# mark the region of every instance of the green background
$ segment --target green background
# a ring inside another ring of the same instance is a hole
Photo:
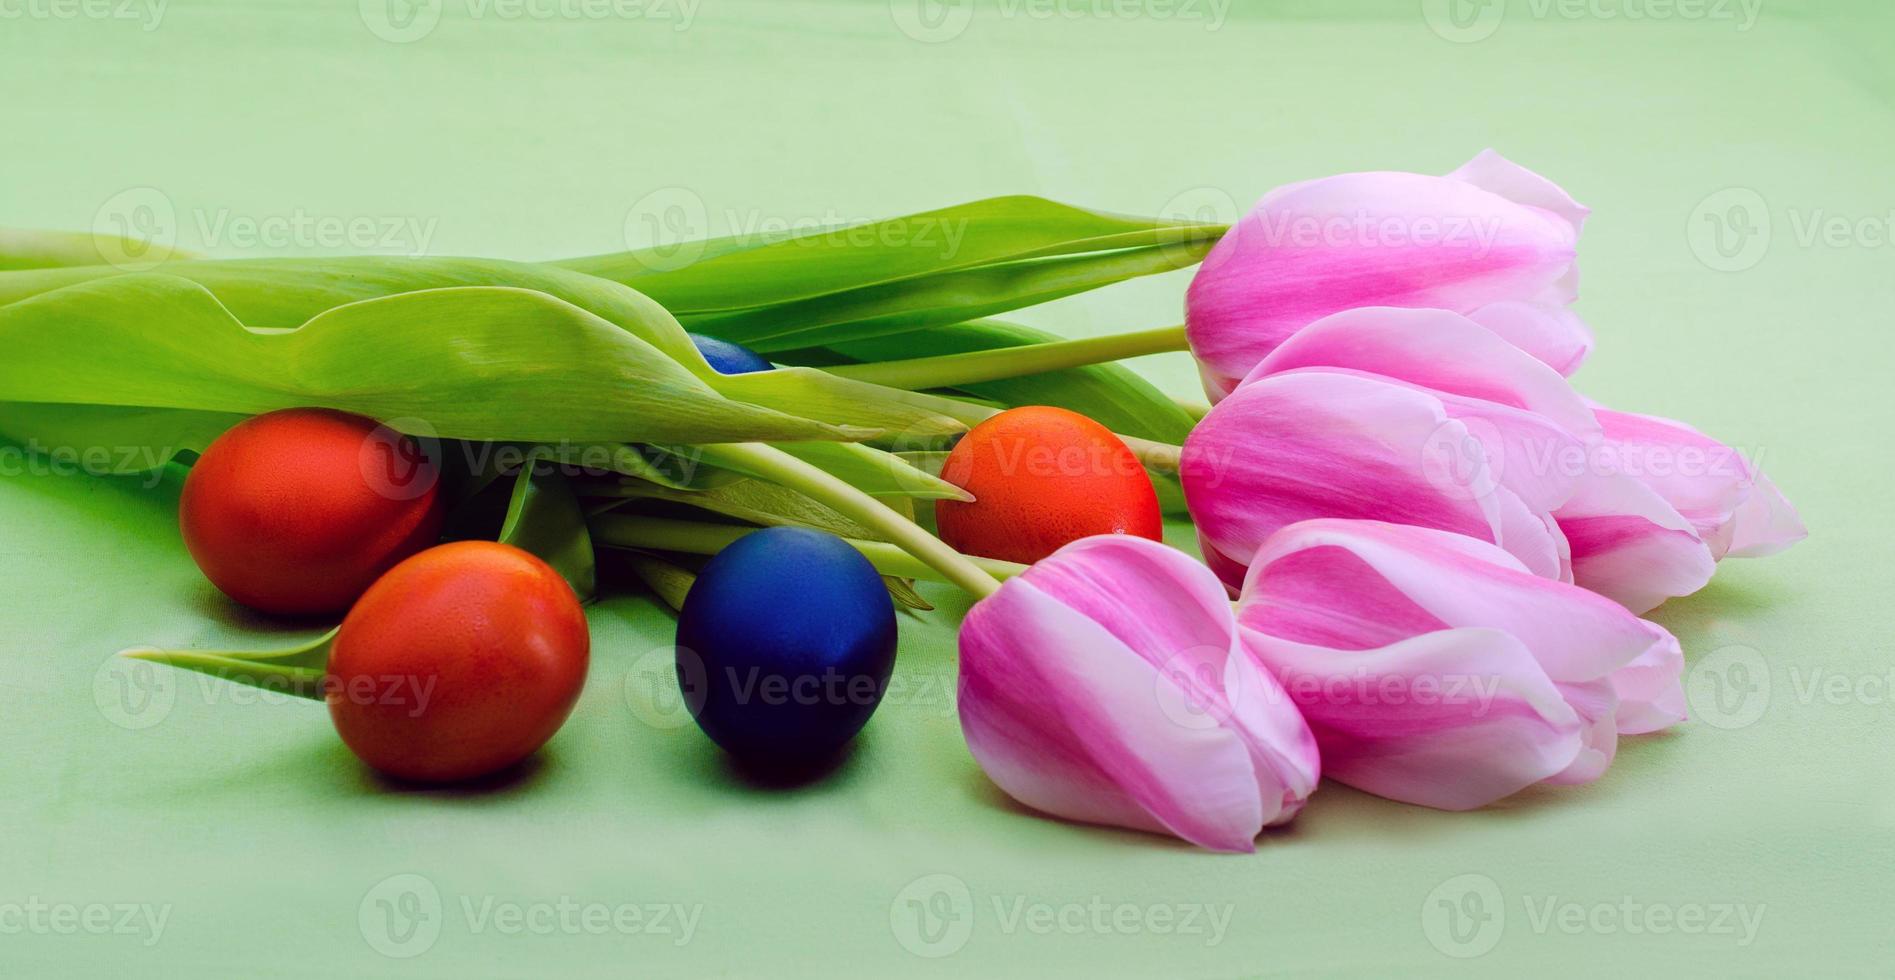
[[[0,225],[86,229],[129,202],[170,206],[177,244],[221,256],[416,249],[421,240],[251,242],[241,219],[418,219],[428,252],[528,258],[603,252],[684,234],[764,233],[1021,191],[1141,215],[1207,207],[1228,217],[1274,184],[1350,169],[1448,170],[1489,144],[1558,180],[1595,211],[1582,244],[1585,314],[1601,343],[1577,382],[1603,402],[1687,419],[1760,458],[1805,516],[1813,537],[1782,557],[1726,564],[1709,590],[1655,614],[1685,642],[1696,720],[1628,744],[1596,785],[1525,793],[1475,814],[1434,813],[1325,784],[1291,829],[1264,837],[1255,856],[1215,856],[1160,838],[1066,825],[1024,814],[986,784],[959,737],[951,696],[957,596],[938,589],[939,612],[905,619],[896,688],[841,771],[802,790],[745,785],[680,716],[649,700],[671,621],[642,595],[622,594],[593,608],[594,668],[577,713],[525,777],[470,792],[400,791],[367,776],[336,740],[323,710],[181,675],[127,673],[108,658],[127,645],[216,646],[272,634],[234,611],[196,574],[173,529],[178,484],[39,474],[9,455],[0,501],[0,972],[10,975],[336,976],[1133,974],[1217,977],[1341,971],[1779,974],[1889,972],[1895,711],[1888,654],[1891,211],[1895,204],[1889,4],[1766,1],[1754,21],[1739,2],[1514,1],[1497,22],[1440,20],[1438,3],[1115,3],[978,0],[968,21],[949,3],[934,42],[909,1],[706,0],[645,6],[640,16],[519,17],[479,0],[453,0],[425,38],[394,44],[371,32],[357,4],[170,0],[158,22],[57,15],[63,0],[0,0]],[[678,904],[700,910],[694,934],[510,934],[464,909],[561,901],[588,905]],[[1188,272],[1129,284],[1032,311],[1029,320],[1073,335],[1176,323]],[[69,908],[126,903],[169,911],[160,937],[23,929],[6,912],[37,902]],[[1156,930],[1152,907],[1207,906],[1231,917],[1222,936]],[[437,935],[404,933],[380,903],[438,896]],[[1652,932],[1648,909],[1710,927],[1741,906],[1759,928]],[[1138,363],[1180,395],[1194,388],[1189,359],[1175,354]],[[1032,910],[1074,904],[1082,918],[1036,930]],[[1441,901],[1497,922],[1475,932]]]

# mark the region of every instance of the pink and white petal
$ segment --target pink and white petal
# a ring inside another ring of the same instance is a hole
[[[1533,298],[1558,281],[1573,264],[1577,234],[1568,220],[1538,208],[1519,205],[1462,181],[1408,173],[1377,172],[1340,175],[1276,189],[1240,220],[1210,252],[1186,292],[1187,337],[1204,369],[1213,401],[1227,394],[1227,379],[1239,378],[1292,333],[1327,314],[1366,305],[1469,310],[1503,299]]]
[[[1319,371],[1299,371],[1263,378],[1241,387],[1202,419],[1185,442],[1180,473],[1188,505],[1204,540],[1231,562],[1247,565],[1264,539],[1286,525],[1316,517],[1350,517],[1418,524],[1495,540],[1501,518],[1480,459],[1450,461],[1475,468],[1466,474],[1443,467],[1441,449],[1473,443],[1463,424],[1448,417],[1439,400],[1425,392],[1367,376]]]
[[[1662,628],[1640,619],[1615,602],[1578,587],[1531,574],[1513,556],[1492,545],[1432,529],[1366,521],[1313,520],[1283,530],[1269,540],[1252,561],[1239,606],[1239,621],[1254,628],[1270,630],[1270,624],[1253,620],[1246,607],[1260,600],[1261,592],[1285,589],[1282,576],[1271,573],[1272,564],[1311,549],[1334,548],[1349,552],[1409,602],[1450,627],[1482,627],[1502,630],[1522,640],[1552,679],[1567,684],[1601,679],[1672,638]],[[1346,595],[1334,598],[1346,610]]]
[[[1594,338],[1590,329],[1578,315],[1563,305],[1520,300],[1508,300],[1482,306],[1469,313],[1468,317],[1563,375],[1570,377],[1583,363],[1594,345]]]
[[[1319,783],[1321,767],[1318,745],[1303,716],[1273,676],[1244,649],[1233,622],[1233,650],[1225,665],[1224,684],[1230,710],[1225,722],[1244,739],[1252,755],[1266,827],[1286,823],[1300,811]]]
[[[1255,765],[1266,824],[1288,819],[1299,809],[1317,781],[1313,741],[1300,716],[1267,676],[1255,676],[1237,649],[1235,622],[1227,590],[1206,566],[1162,543],[1125,535],[1100,535],[1072,542],[1019,577],[1101,626],[1158,670],[1187,700],[1173,705],[1180,723],[1229,724],[1245,742]]]
[[[1320,319],[1288,338],[1260,363],[1252,378],[1303,368],[1344,368],[1381,375],[1440,392],[1491,402],[1541,415],[1579,438],[1596,435],[1600,428],[1591,409],[1558,372],[1481,324],[1450,310],[1373,307],[1346,310]]]
[[[1691,522],[1716,557],[1722,557],[1730,544],[1735,513],[1749,494],[1753,483],[1752,469],[1738,452],[1679,421],[1598,407],[1594,412],[1605,432],[1601,460],[1607,470],[1636,478],[1657,492],[1672,508]]]
[[[1619,732],[1616,722],[1619,707],[1614,686],[1609,678],[1594,681],[1558,684],[1560,695],[1580,718],[1582,746],[1568,767],[1546,779],[1550,785],[1576,785],[1594,781],[1604,774],[1615,757]]]
[[[1511,201],[1551,212],[1569,223],[1576,238],[1591,210],[1580,204],[1553,181],[1506,158],[1489,147],[1449,174],[1449,178],[1463,181],[1497,194]]]
[[[960,715],[970,751],[999,788],[1029,807],[1074,820],[1165,831],[1212,850],[1251,851],[1264,820],[1254,766],[1243,740],[1227,728],[1182,726],[1161,707],[1168,680],[1103,627],[1025,581],[1015,579],[971,609],[961,629]]]
[[[1682,685],[1684,661],[1680,644],[1667,632],[1666,642],[1656,644],[1639,657],[1613,673],[1610,679],[1618,700],[1616,726],[1621,734],[1643,734],[1667,728],[1687,718],[1687,704]]]
[[[1569,542],[1549,513],[1529,509],[1519,498],[1503,485],[1492,492],[1491,499],[1501,520],[1495,543],[1520,560],[1533,575],[1565,583],[1572,583],[1573,575]]]
[[[1570,768],[1582,747],[1582,723],[1524,645],[1505,633],[1480,628],[1434,631],[1368,650],[1340,650],[1291,642],[1247,628],[1242,635],[1249,649],[1273,673],[1307,718],[1322,755],[1325,776],[1386,798],[1449,810],[1478,808]]]
[[[1606,473],[1586,478],[1571,499],[1554,513],[1572,548],[1574,583],[1616,601],[1639,615],[1671,598],[1692,594],[1707,585],[1715,570],[1715,559],[1692,525],[1648,486],[1630,477]]]
[[[1726,557],[1762,557],[1780,552],[1808,536],[1808,532],[1795,508],[1762,472],[1753,471],[1753,483],[1751,491],[1733,514],[1732,531]]]

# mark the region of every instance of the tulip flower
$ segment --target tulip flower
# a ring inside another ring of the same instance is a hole
[[[1193,559],[1156,542],[1124,534],[1081,538],[1042,560],[972,607],[960,629],[960,718],[969,749],[988,776],[1005,792],[1028,807],[1076,821],[1167,833],[1216,851],[1251,851],[1261,829],[1293,818],[1316,785],[1320,767],[1309,728],[1266,672],[1242,651],[1231,605],[1217,578]]]
[[[1350,173],[1282,186],[1266,194],[1208,254],[1188,290],[1186,335],[1212,401],[1227,396],[1250,370],[1300,329],[1338,310],[1374,306],[1445,309],[1465,314],[1565,375],[1576,369],[1592,345],[1589,330],[1567,307],[1577,297],[1576,245],[1587,210],[1550,181],[1487,150],[1445,177],[1396,172]]]
[[[1683,719],[1682,656],[1675,637],[1598,594],[1532,574],[1510,554],[1481,540],[1433,529],[1366,521],[1313,520],[1285,528],[1267,541],[1250,568],[1237,609],[1243,642],[1300,708],[1320,747],[1325,776],[1387,798],[1450,810],[1476,808],[1537,783],[1580,784],[1601,776],[1614,757],[1618,735],[1656,731]]]
[[[1571,547],[1574,581],[1617,600],[1635,612],[1645,612],[1671,597],[1687,595],[1706,585],[1718,561],[1726,557],[1759,557],[1783,550],[1808,534],[1794,508],[1765,476],[1737,451],[1678,421],[1599,408],[1594,412],[1602,427],[1602,440],[1588,458],[1588,470],[1572,497],[1554,513]]]
[[[1376,520],[1449,530],[1498,545],[1542,577],[1570,580],[1567,545],[1551,513],[1575,492],[1581,468],[1561,466],[1599,439],[1600,427],[1588,406],[1555,371],[1469,318],[1444,310],[1369,308],[1336,313],[1304,328],[1275,348],[1192,432],[1183,449],[1180,476],[1208,563],[1234,589],[1266,539],[1283,527],[1308,519],[1331,517]]]

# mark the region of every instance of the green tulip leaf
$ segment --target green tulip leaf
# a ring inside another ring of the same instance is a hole
[[[274,651],[200,651],[135,648],[121,651],[120,656],[185,669],[267,690],[317,701],[323,701],[328,658],[338,630],[333,629],[301,645]]]
[[[1221,225],[1105,214],[1030,196],[1009,196],[981,200],[921,213],[840,228],[821,229],[775,241],[733,238],[681,243],[660,248],[567,260],[559,265],[634,286],[686,320],[702,314],[778,306],[832,294],[998,264],[1087,253],[1151,247],[1192,246],[1219,238],[1226,229]]]
[[[336,307],[291,330],[252,330],[236,319],[200,284],[165,274],[132,274],[77,284],[0,307],[0,386],[14,401],[128,406],[248,414],[301,405],[331,407],[392,421],[404,432],[477,440],[675,443],[850,439],[868,434],[724,398],[675,361],[629,332],[548,294],[505,287],[458,287],[407,293]]]
[[[546,452],[535,452],[521,471],[515,483],[509,506],[498,540],[533,553],[561,574],[584,602],[596,595],[596,570],[594,554],[585,515],[571,485]]]

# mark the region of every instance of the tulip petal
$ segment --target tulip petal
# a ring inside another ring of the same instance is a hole
[[[1574,584],[1616,601],[1635,614],[1648,611],[1670,598],[1692,594],[1707,585],[1715,570],[1715,560],[1691,524],[1652,489],[1630,477],[1606,473],[1585,479],[1572,498],[1554,513],[1572,548]]]
[[[1808,536],[1808,532],[1796,510],[1767,477],[1760,472],[1754,472],[1751,491],[1733,514],[1733,525],[1726,557],[1762,557],[1780,552]]]
[[[1472,319],[1447,310],[1375,307],[1346,310],[1318,320],[1284,341],[1256,367],[1251,378],[1307,367],[1351,368],[1408,382],[1436,391],[1499,404],[1541,415],[1579,438],[1597,434],[1601,428],[1590,407],[1556,371]]]
[[[1469,312],[1469,318],[1563,375],[1570,376],[1581,366],[1593,347],[1594,339],[1590,329],[1580,317],[1561,304],[1508,300],[1489,304]]]
[[[1228,728],[1184,726],[1164,712],[1160,696],[1172,682],[1100,625],[1021,578],[1015,579],[971,609],[961,629],[960,717],[968,747],[989,777],[1006,793],[1029,807],[1077,821],[1167,832],[1212,850],[1249,851],[1266,820],[1251,757],[1242,739]]]
[[[1556,302],[1573,291],[1579,208],[1549,183],[1497,157],[1478,157],[1451,178],[1392,172],[1346,174],[1280,187],[1264,197],[1208,254],[1187,293],[1187,333],[1213,401],[1224,397],[1249,370],[1297,330],[1333,312],[1367,306],[1434,308],[1466,312],[1505,300]]]
[[[1278,678],[1308,720],[1321,750],[1326,776],[1387,798],[1450,810],[1477,808],[1569,769],[1582,750],[1582,723],[1521,642],[1501,631],[1471,628],[1429,632],[1380,647],[1350,651],[1306,645],[1246,628],[1244,635],[1248,647]]]
[[[1559,575],[1557,531],[1529,513],[1488,469],[1486,448],[1468,426],[1450,417],[1440,398],[1421,390],[1368,375],[1307,369],[1263,377],[1240,388],[1202,420],[1185,442],[1180,472],[1188,504],[1204,540],[1233,565],[1249,565],[1259,545],[1278,529],[1304,519],[1334,517],[1386,520],[1448,530],[1506,544],[1544,573]]]
[[[1253,559],[1239,607],[1240,623],[1275,634],[1287,613],[1274,597],[1287,591],[1275,563],[1297,553],[1320,549],[1339,562],[1345,554],[1431,617],[1451,627],[1482,627],[1502,630],[1525,643],[1552,681],[1579,684],[1609,677],[1657,647],[1667,648],[1677,642],[1665,629],[1634,616],[1617,603],[1589,591],[1528,573],[1512,555],[1476,539],[1425,528],[1366,521],[1314,520],[1286,528],[1270,539]],[[1330,595],[1330,616],[1375,619],[1384,602],[1368,591],[1360,598],[1345,591]]]

